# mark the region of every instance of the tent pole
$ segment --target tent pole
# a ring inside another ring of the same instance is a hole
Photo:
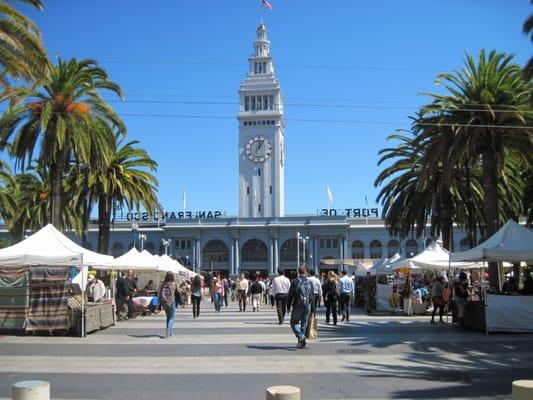
[[[86,287],[86,283],[82,289],[81,310],[81,338],[85,337],[85,301]],[[81,254],[81,270],[83,274],[84,263],[83,262],[83,253],[79,253]]]

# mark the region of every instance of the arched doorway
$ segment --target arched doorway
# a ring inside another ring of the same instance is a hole
[[[364,257],[364,244],[361,240],[356,240],[352,242],[352,258],[355,259],[363,259]]]
[[[400,245],[398,241],[398,240],[393,239],[388,242],[388,246],[387,257],[390,258],[400,251]]]
[[[382,249],[382,245],[380,241],[378,240],[372,240],[370,243],[370,258],[373,259],[381,259],[383,254]]]
[[[244,243],[241,249],[241,271],[249,271],[251,274],[268,275],[268,252],[266,244],[262,241],[258,239],[250,239]]]
[[[222,272],[222,275],[227,275],[227,271],[229,270],[229,251],[228,247],[225,242],[219,239],[211,239],[204,245],[202,253],[202,270],[210,272]]]
[[[113,257],[117,257],[121,256],[124,252],[124,247],[122,243],[117,242],[113,244],[112,251],[112,255]]]
[[[416,240],[414,239],[409,239],[406,243],[406,249],[405,247],[406,253],[406,257],[410,258],[418,254],[418,244]]]

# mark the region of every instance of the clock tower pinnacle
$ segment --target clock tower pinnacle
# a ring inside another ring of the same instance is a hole
[[[284,133],[285,123],[283,115],[284,100],[280,85],[274,74],[274,63],[270,53],[270,42],[267,38],[266,26],[261,22],[257,29],[257,39],[253,42],[254,52],[249,59],[249,68],[245,79],[239,87],[240,109],[237,118],[239,122],[239,216],[244,218],[267,217],[284,217]]]

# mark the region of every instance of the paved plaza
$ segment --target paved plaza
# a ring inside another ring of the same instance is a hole
[[[516,379],[533,378],[533,335],[498,334],[487,336],[481,333],[461,330],[450,325],[429,325],[429,317],[368,316],[356,311],[350,322],[334,326],[325,324],[322,308],[319,317],[319,339],[308,342],[308,348],[300,351],[295,348],[296,341],[288,324],[278,325],[275,311],[269,307],[257,312],[240,313],[234,303],[216,315],[210,303],[204,300],[201,318],[193,321],[190,308],[178,309],[174,336],[166,339],[161,336],[164,331],[164,315],[153,315],[118,323],[113,327],[91,334],[87,338],[34,336],[0,336],[0,400],[10,398],[10,384],[21,380],[39,379],[51,382],[52,399],[113,399],[120,400],[157,399],[224,399],[241,400],[264,399],[266,386],[288,384],[302,387],[302,400],[319,399],[429,398],[436,399],[459,398],[510,398],[511,382]]]

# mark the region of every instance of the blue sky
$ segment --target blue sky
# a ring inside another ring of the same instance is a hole
[[[377,152],[388,145],[386,137],[398,128],[408,128],[408,116],[427,100],[420,93],[437,91],[435,75],[461,68],[465,52],[477,54],[482,47],[515,54],[517,63],[523,65],[531,54],[531,43],[521,33],[522,24],[532,9],[528,0],[435,0],[375,1],[335,0],[329,1],[271,0],[273,11],[261,9],[259,0],[202,1],[162,0],[151,2],[116,0],[69,1],[45,0],[45,12],[28,11],[41,30],[50,55],[96,59],[125,91],[126,101],[121,103],[109,98],[127,123],[129,140],[138,140],[158,163],[159,197],[166,210],[181,210],[183,190],[187,191],[187,208],[191,210],[222,210],[233,216],[238,213],[237,103],[239,83],[244,79],[257,25],[264,18],[286,103],[286,214],[314,213],[326,205],[326,184],[332,188],[335,208],[365,207],[365,195],[371,207],[378,192],[373,183],[380,170]]]

